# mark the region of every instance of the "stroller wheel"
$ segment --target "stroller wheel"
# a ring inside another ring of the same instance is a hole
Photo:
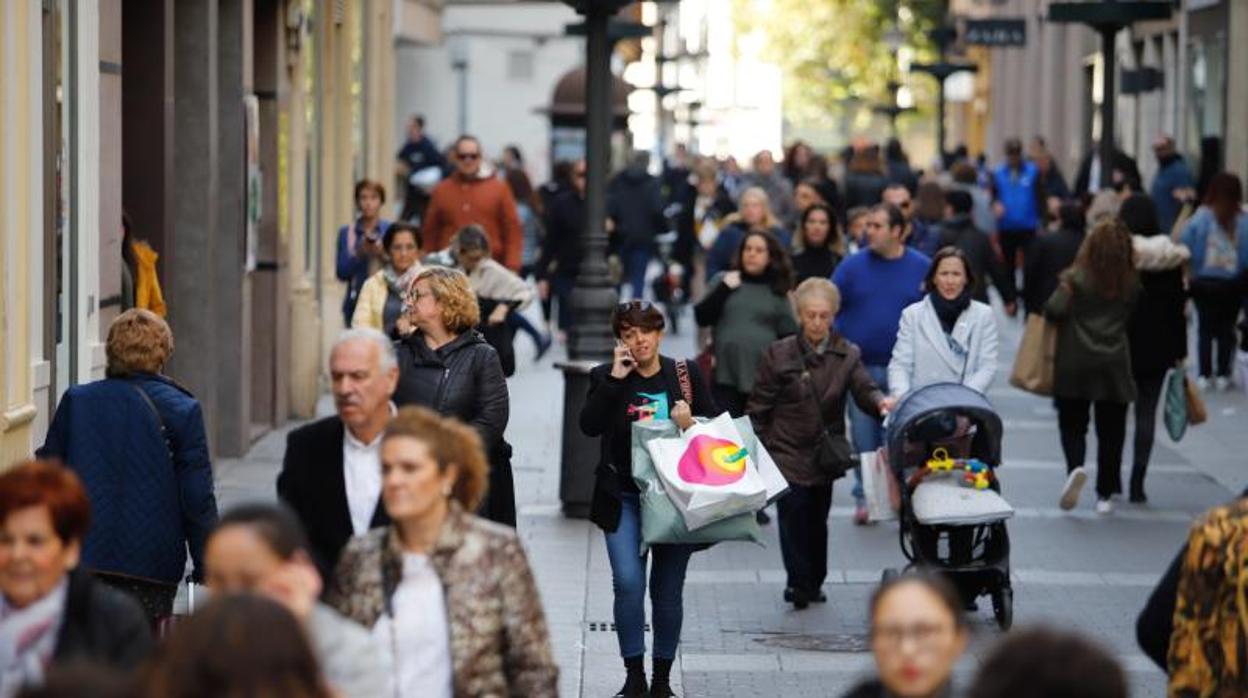
[[[887,568],[882,572],[881,582],[886,583],[898,577],[900,573],[897,569],[893,568]]]
[[[1008,586],[1002,586],[992,592],[991,596],[994,615],[999,626],[1002,631],[1007,631],[1011,628],[1013,619],[1013,595],[1012,588]]]

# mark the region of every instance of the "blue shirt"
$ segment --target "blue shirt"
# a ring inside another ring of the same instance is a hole
[[[901,257],[890,261],[869,250],[862,250],[850,256],[838,266],[831,279],[841,293],[841,307],[834,323],[837,331],[861,349],[863,363],[873,366],[886,366],[890,361],[902,311],[924,297],[923,283],[930,266],[930,258],[907,246]]]
[[[1039,213],[1035,190],[1038,174],[1035,164],[1025,160],[1019,170],[1012,170],[1008,164],[1000,165],[993,174],[993,187],[997,198],[1004,208],[1004,212],[997,224],[1000,231],[1035,230],[1039,224]]]
[[[1180,157],[1176,156],[1158,170],[1150,191],[1157,213],[1160,233],[1169,235],[1182,208],[1182,203],[1172,195],[1175,188],[1194,188],[1196,184],[1193,176],[1185,161]]]

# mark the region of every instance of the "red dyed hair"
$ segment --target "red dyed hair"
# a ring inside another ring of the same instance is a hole
[[[39,506],[47,507],[54,529],[63,542],[80,541],[86,537],[90,521],[90,506],[87,494],[80,480],[72,471],[53,461],[33,460],[16,464],[0,474],[0,521],[4,521],[11,514],[22,509]]]

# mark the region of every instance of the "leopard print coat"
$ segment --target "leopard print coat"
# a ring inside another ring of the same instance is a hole
[[[469,515],[454,504],[429,557],[442,582],[447,610],[454,695],[458,698],[557,697],[557,668],[553,659],[548,630],[537,588],[521,543],[512,529]],[[402,548],[396,529],[392,526],[352,538],[342,554],[327,601],[332,607],[370,629],[388,609],[402,573]]]

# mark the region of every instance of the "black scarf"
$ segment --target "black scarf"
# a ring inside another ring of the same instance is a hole
[[[937,291],[929,292],[929,298],[941,323],[942,328],[946,334],[950,334],[958,318],[969,306],[971,299],[970,288],[965,288],[960,295],[951,300],[946,299]]]

